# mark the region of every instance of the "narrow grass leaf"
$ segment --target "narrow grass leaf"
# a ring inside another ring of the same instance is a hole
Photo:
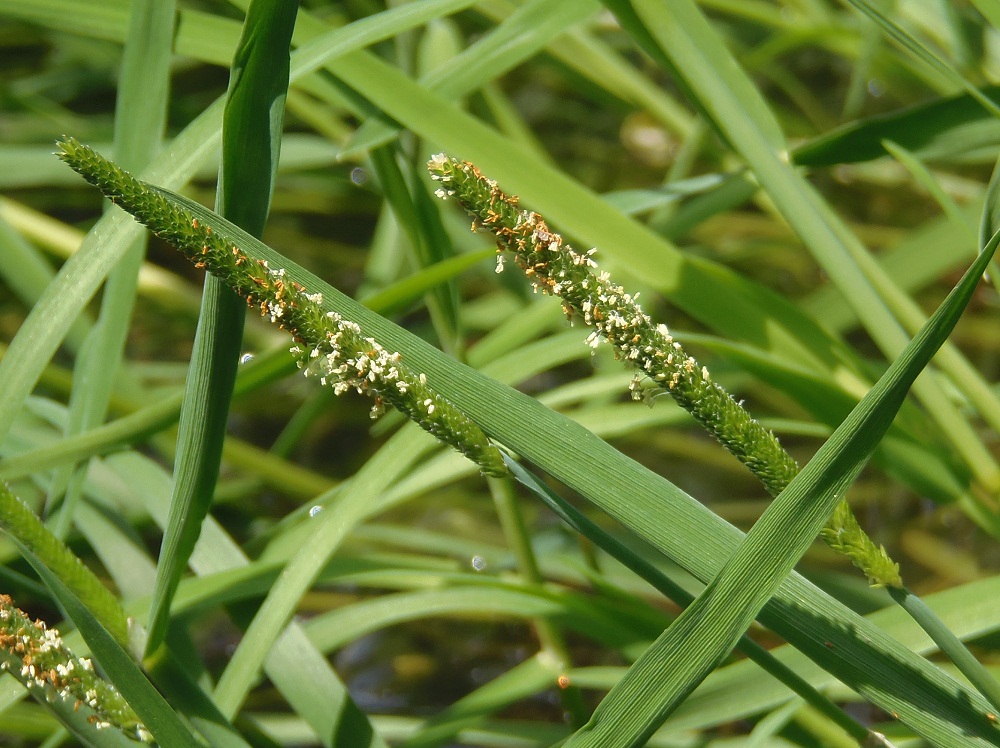
[[[245,313],[243,301],[211,275],[206,280],[201,313],[180,418],[175,465],[175,486],[169,518],[165,531],[149,617],[148,653],[154,651],[164,637],[172,598],[212,502],[219,471],[229,409],[237,371]],[[285,98],[289,81],[289,48],[298,5],[284,0],[257,0],[251,4],[233,64],[223,120],[223,151],[216,202],[218,210],[257,237],[262,234],[270,205],[281,140]]]
[[[969,94],[960,94],[847,123],[796,147],[791,153],[795,164],[811,167],[824,167],[868,161],[888,155],[882,143],[888,140],[906,148],[922,159],[975,159],[992,158],[1000,144],[1000,123]],[[990,86],[981,90],[991,100],[1000,99],[1000,87]]]
[[[127,168],[138,171],[146,167],[159,150],[165,127],[176,2],[138,3],[131,14],[122,60],[115,114],[115,155]],[[121,364],[137,292],[139,273],[145,258],[147,237],[140,235],[135,238],[109,275],[101,299],[101,309],[97,322],[82,347],[74,368],[74,385],[70,398],[67,436],[72,436],[104,422],[114,388],[124,374]],[[63,505],[54,525],[55,534],[63,538],[69,530],[81,497],[85,466],[68,466],[56,472],[47,496],[47,510],[51,512],[60,496],[64,496]]]
[[[513,13],[472,45],[443,65],[421,77],[420,84],[450,99],[458,99],[484,85],[536,54],[548,45],[558,45],[560,34],[597,11],[600,6],[596,0],[531,0],[515,9]],[[344,158],[351,158],[391,141],[398,135],[400,128],[394,123],[383,118],[375,118],[364,121],[341,151]]]
[[[181,748],[199,748],[202,744],[191,732],[166,701],[147,679],[128,654],[95,618],[88,609],[64,583],[44,565],[36,560],[29,558],[36,571],[81,632],[91,651],[112,682],[122,694],[142,720],[146,728],[160,745]]]
[[[933,71],[957,87],[962,88],[989,113],[996,118],[1000,118],[1000,107],[963,76],[950,64],[942,59],[894,21],[885,15],[867,0],[846,0],[846,2],[871,19],[881,28],[886,35]]]
[[[567,742],[567,748],[642,746],[669,715],[722,660],[807,549],[884,434],[912,384],[957,323],[1000,239],[999,232],[923,329],[819,451],[769,507],[728,562],[700,596],[654,644],[601,703],[589,723]]]
[[[608,512],[704,582],[709,581],[735,549],[742,534],[667,481],[636,464],[581,427],[532,399],[450,359],[417,337],[369,311],[313,275],[198,204],[172,194],[168,198],[252,258],[284,268],[289,278],[323,297],[323,308],[355,321],[386,347],[401,352],[410,366],[426,374],[430,382],[491,435]],[[927,738],[947,742],[962,736],[968,746],[989,745],[997,733],[986,715],[986,702],[864,620],[793,574],[761,612],[760,620],[874,703],[895,714]]]

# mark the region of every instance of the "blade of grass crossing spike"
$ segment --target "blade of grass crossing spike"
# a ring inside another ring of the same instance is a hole
[[[118,599],[76,555],[44,525],[38,517],[11,491],[0,482],[0,525],[26,557],[30,555],[54,571],[68,588],[87,603],[103,626],[110,631],[118,642],[126,645],[129,636],[127,619]]]
[[[691,0],[677,0],[668,4],[638,0],[633,5],[650,33],[660,44],[663,54],[674,60],[674,66],[697,91],[703,106],[748,165],[777,208],[847,299],[887,359],[892,359],[905,347],[906,336],[875,286],[891,283],[852,231],[830,209],[808,182],[790,166],[784,152],[773,149],[762,134],[765,124],[747,125],[744,121],[755,112],[745,104],[751,84],[747,75],[733,62],[729,65],[720,64],[719,58],[733,58],[718,34]],[[1000,465],[985,448],[966,418],[951,401],[935,378],[920,378],[914,388],[914,393],[987,492],[1000,483]],[[961,386],[961,375],[943,359],[938,364]]]
[[[118,211],[112,211],[94,226],[80,250],[67,261],[21,327],[0,363],[0,438],[7,433],[16,414],[69,329],[140,228]],[[456,11],[471,4],[473,0],[427,0],[378,13],[333,31],[315,17],[309,26],[315,39],[293,56],[290,78],[295,81],[324,65],[331,58],[371,44],[441,15]],[[159,185],[174,189],[183,186],[219,145],[223,98],[208,106],[154,161],[142,176]],[[5,6],[5,12],[17,14],[20,18],[78,33],[90,33],[99,38],[124,41],[127,25],[127,7],[68,3],[54,9],[29,0],[13,0]],[[191,27],[182,24],[177,44],[182,47]]]
[[[175,486],[168,523],[165,531],[150,611],[147,653],[159,646],[166,629],[170,603],[214,496],[240,350],[245,309],[244,302],[211,275],[206,280],[202,306],[180,419],[175,464]],[[298,3],[287,0],[255,0],[250,6],[232,68],[223,121],[223,152],[216,202],[219,211],[257,237],[261,235],[268,214],[280,148],[285,98],[289,81],[289,49]]]
[[[567,748],[642,746],[669,715],[723,659],[807,549],[887,429],[911,385],[952,330],[971,297],[1000,237],[998,233],[937,311],[890,368],[784,491],[774,500],[725,566],[693,603],[629,670],[623,679],[599,705],[590,722],[566,742]]]
[[[497,389],[487,380],[445,358],[409,333],[367,312],[315,276],[236,229],[211,218],[211,212],[179,196],[170,197],[230,237],[249,254],[284,267],[290,276],[311,290],[318,288],[331,308],[356,321],[380,340],[401,351],[453,400],[497,438],[597,504],[707,582],[703,567],[692,563],[695,556],[712,565],[729,554],[714,545],[719,536],[693,531],[701,525],[688,511],[714,517],[695,503],[671,502],[666,506],[681,513],[671,520],[662,515],[666,496],[682,497],[674,487],[644,471],[607,446],[614,467],[600,468],[603,443],[586,438],[576,425],[504,388]],[[994,733],[985,717],[977,724],[965,704],[979,703],[971,692],[965,691],[960,700],[949,699],[957,685],[831,600],[811,597],[811,592],[797,583],[791,610],[783,604],[762,616],[762,621],[799,646],[873,701],[897,713],[921,733],[946,741],[956,734],[977,735],[976,745],[987,745],[981,736]],[[918,706],[926,699],[950,701],[951,716],[946,721]],[[873,661],[870,650],[851,653],[861,630],[869,643],[879,642],[881,656]],[[619,481],[637,471],[646,477],[639,485]],[[832,625],[820,626],[813,612],[822,609]],[[802,600],[808,600],[809,617],[794,614]],[[676,531],[660,533],[658,527],[687,528],[680,541]],[[818,630],[833,648],[814,646]],[[926,685],[930,691],[918,697],[913,689]],[[888,687],[904,683],[907,690],[901,693]],[[638,487],[650,478],[660,487]],[[913,669],[922,672],[918,682],[912,678]],[[876,662],[878,670],[862,676]],[[897,679],[888,674],[901,666]],[[661,516],[660,523],[651,523],[649,518]],[[545,434],[560,434],[555,442]],[[508,421],[505,414],[521,413]]]
[[[201,748],[202,744],[189,730],[166,701],[153,686],[126,652],[94,617],[83,603],[43,564],[29,557],[33,567],[79,629],[92,653],[110,680],[129,703],[157,742],[163,746],[176,746],[180,748]]]
[[[511,448],[607,512],[705,583],[719,571],[721,560],[730,557],[743,535],[668,481],[635,463],[582,427],[527,396],[454,361],[424,341],[353,301],[330,285],[199,204],[156,187],[156,191],[254,258],[284,268],[289,278],[323,297],[322,307],[354,321],[386,347],[401,352],[410,366],[425,373],[432,385],[482,426],[492,438]],[[958,683],[871,624],[793,573],[761,612],[760,621],[808,655],[830,673],[885,710],[898,714],[901,720],[929,740],[949,744],[959,742],[968,747],[994,745],[995,729],[987,717],[988,704],[973,691]]]
[[[159,148],[165,128],[173,37],[175,1],[154,2],[146,1],[133,4],[123,55],[115,113],[115,156],[128,170],[139,171],[151,161]],[[135,238],[108,277],[102,296],[100,316],[81,350],[74,369],[74,385],[70,400],[70,420],[67,437],[103,423],[117,378],[122,374],[121,364],[136,295],[139,272],[145,258],[147,235],[141,234]],[[65,500],[53,530],[63,538],[69,530],[82,490],[85,468],[69,466],[55,474],[47,499],[49,510],[65,489]]]
[[[660,572],[656,567],[600,528],[507,455],[503,455],[505,462],[517,480],[536,495],[558,516],[571,527],[646,581],[675,603],[683,607],[691,604],[694,596]],[[868,730],[792,671],[744,634],[736,646],[767,672],[786,685],[857,740],[862,742],[868,735]]]

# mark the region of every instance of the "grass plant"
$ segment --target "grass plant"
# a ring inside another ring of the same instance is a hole
[[[62,698],[49,661],[34,682],[26,637],[47,631],[1,598],[5,666],[24,677],[0,677],[0,743],[113,745],[149,738],[161,745],[487,746],[862,745],[1000,746],[994,681],[997,579],[988,561],[1000,537],[995,276],[980,280],[998,240],[995,19],[989,5],[609,0],[434,1],[360,7],[250,0],[222,3],[7,0],[0,17],[27,45],[84,61],[81,74],[21,54],[0,171],[0,277],[6,345],[0,358],[0,520],[6,534],[0,591],[65,634],[54,655],[74,663],[89,652],[117,709]],[[116,203],[105,211],[50,154],[58,138],[60,156]],[[480,236],[435,192],[436,187],[474,213]],[[556,304],[535,293],[561,295],[565,315],[593,330],[566,329]],[[210,173],[219,175],[214,210],[203,207]],[[828,546],[856,563],[876,588],[864,584]],[[159,237],[149,248],[127,210]],[[195,269],[176,264],[160,240],[181,251]],[[758,486],[700,427],[751,469]],[[48,252],[80,242],[54,264]]]

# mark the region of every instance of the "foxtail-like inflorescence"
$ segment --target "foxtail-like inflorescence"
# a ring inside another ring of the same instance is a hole
[[[453,198],[474,218],[473,231],[479,224],[495,234],[498,248],[497,273],[502,271],[508,259],[518,266],[533,284],[535,291],[558,296],[569,321],[580,319],[592,329],[586,341],[593,349],[605,341],[613,347],[615,356],[636,371],[630,387],[632,398],[650,401],[655,392],[667,392],[756,476],[773,496],[777,496],[800,470],[772,433],[753,418],[672,336],[665,324],[655,324],[637,302],[637,296],[629,293],[605,272],[598,272],[593,256],[596,249],[578,253],[548,226],[540,214],[519,208],[518,198],[506,195],[493,180],[487,178],[472,164],[438,153],[427,164],[432,178],[441,185],[435,194],[444,199]],[[873,585],[902,586],[897,565],[890,560],[883,547],[875,545],[855,522],[844,522],[844,516],[854,516],[845,502],[823,537],[834,548],[846,553],[866,574]]]
[[[59,157],[155,234],[182,252],[191,262],[219,277],[263,316],[291,334],[297,344],[291,349],[307,376],[314,375],[339,394],[353,389],[374,399],[372,417],[379,415],[385,403],[394,406],[438,439],[454,447],[478,465],[485,475],[500,476],[508,473],[500,451],[474,422],[428,385],[425,375],[416,373],[403,364],[401,354],[385,350],[377,341],[366,335],[356,323],[324,308],[322,294],[311,292],[287,276],[285,269],[270,267],[267,261],[253,258],[241,248],[229,242],[160,191],[140,181],[72,138],[61,139]]]
[[[50,629],[40,620],[33,621],[22,611],[16,607],[9,596],[0,594],[0,671],[6,671],[19,680],[40,703],[49,705],[59,700],[75,709],[85,705],[92,713],[86,721],[96,729],[118,729],[132,739],[151,742],[152,737],[131,707],[116,689],[97,675],[89,659],[76,657],[65,645],[55,629]]]

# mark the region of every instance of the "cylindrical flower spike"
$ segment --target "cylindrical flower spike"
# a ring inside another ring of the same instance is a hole
[[[44,704],[59,701],[67,703],[77,708],[85,704],[93,713],[88,722],[96,729],[116,728],[135,740],[151,741],[152,737],[130,706],[116,689],[97,675],[90,660],[76,657],[64,644],[57,631],[49,628],[41,621],[33,621],[15,605],[9,596],[0,594],[0,671],[8,672],[24,685],[35,698]]]
[[[501,476],[509,474],[499,451],[480,428],[450,402],[429,388],[425,375],[415,373],[401,362],[401,354],[385,351],[373,338],[365,336],[357,324],[323,308],[322,294],[311,293],[300,284],[288,278],[284,269],[269,267],[267,261],[252,258],[239,247],[230,244],[165,195],[143,183],[72,138],[61,140],[59,157],[158,236],[178,249],[199,268],[207,269],[231,287],[264,317],[289,332],[298,344],[291,350],[300,356],[299,363],[307,375],[315,374],[339,394],[351,389],[374,398],[373,418],[380,412],[385,402],[395,407],[433,435],[468,456],[486,475]]]
[[[653,323],[631,294],[611,280],[607,272],[597,273],[592,250],[578,253],[549,228],[540,214],[519,208],[518,198],[506,195],[493,180],[486,178],[474,165],[438,153],[427,162],[431,177],[442,185],[435,193],[443,199],[454,198],[475,220],[497,236],[498,256],[497,271],[502,270],[507,253],[533,284],[535,290],[560,297],[567,319],[580,319],[593,329],[586,341],[594,349],[604,340],[612,346],[616,356],[637,372],[629,388],[634,399],[648,398],[652,389],[643,391],[645,379],[669,394],[738,459],[758,477],[771,495],[777,496],[800,470],[772,433],[751,416],[671,335],[665,325]],[[873,585],[902,586],[897,565],[863,533],[859,525],[842,523],[823,537],[836,549],[863,547],[864,551],[847,554],[866,574]]]

